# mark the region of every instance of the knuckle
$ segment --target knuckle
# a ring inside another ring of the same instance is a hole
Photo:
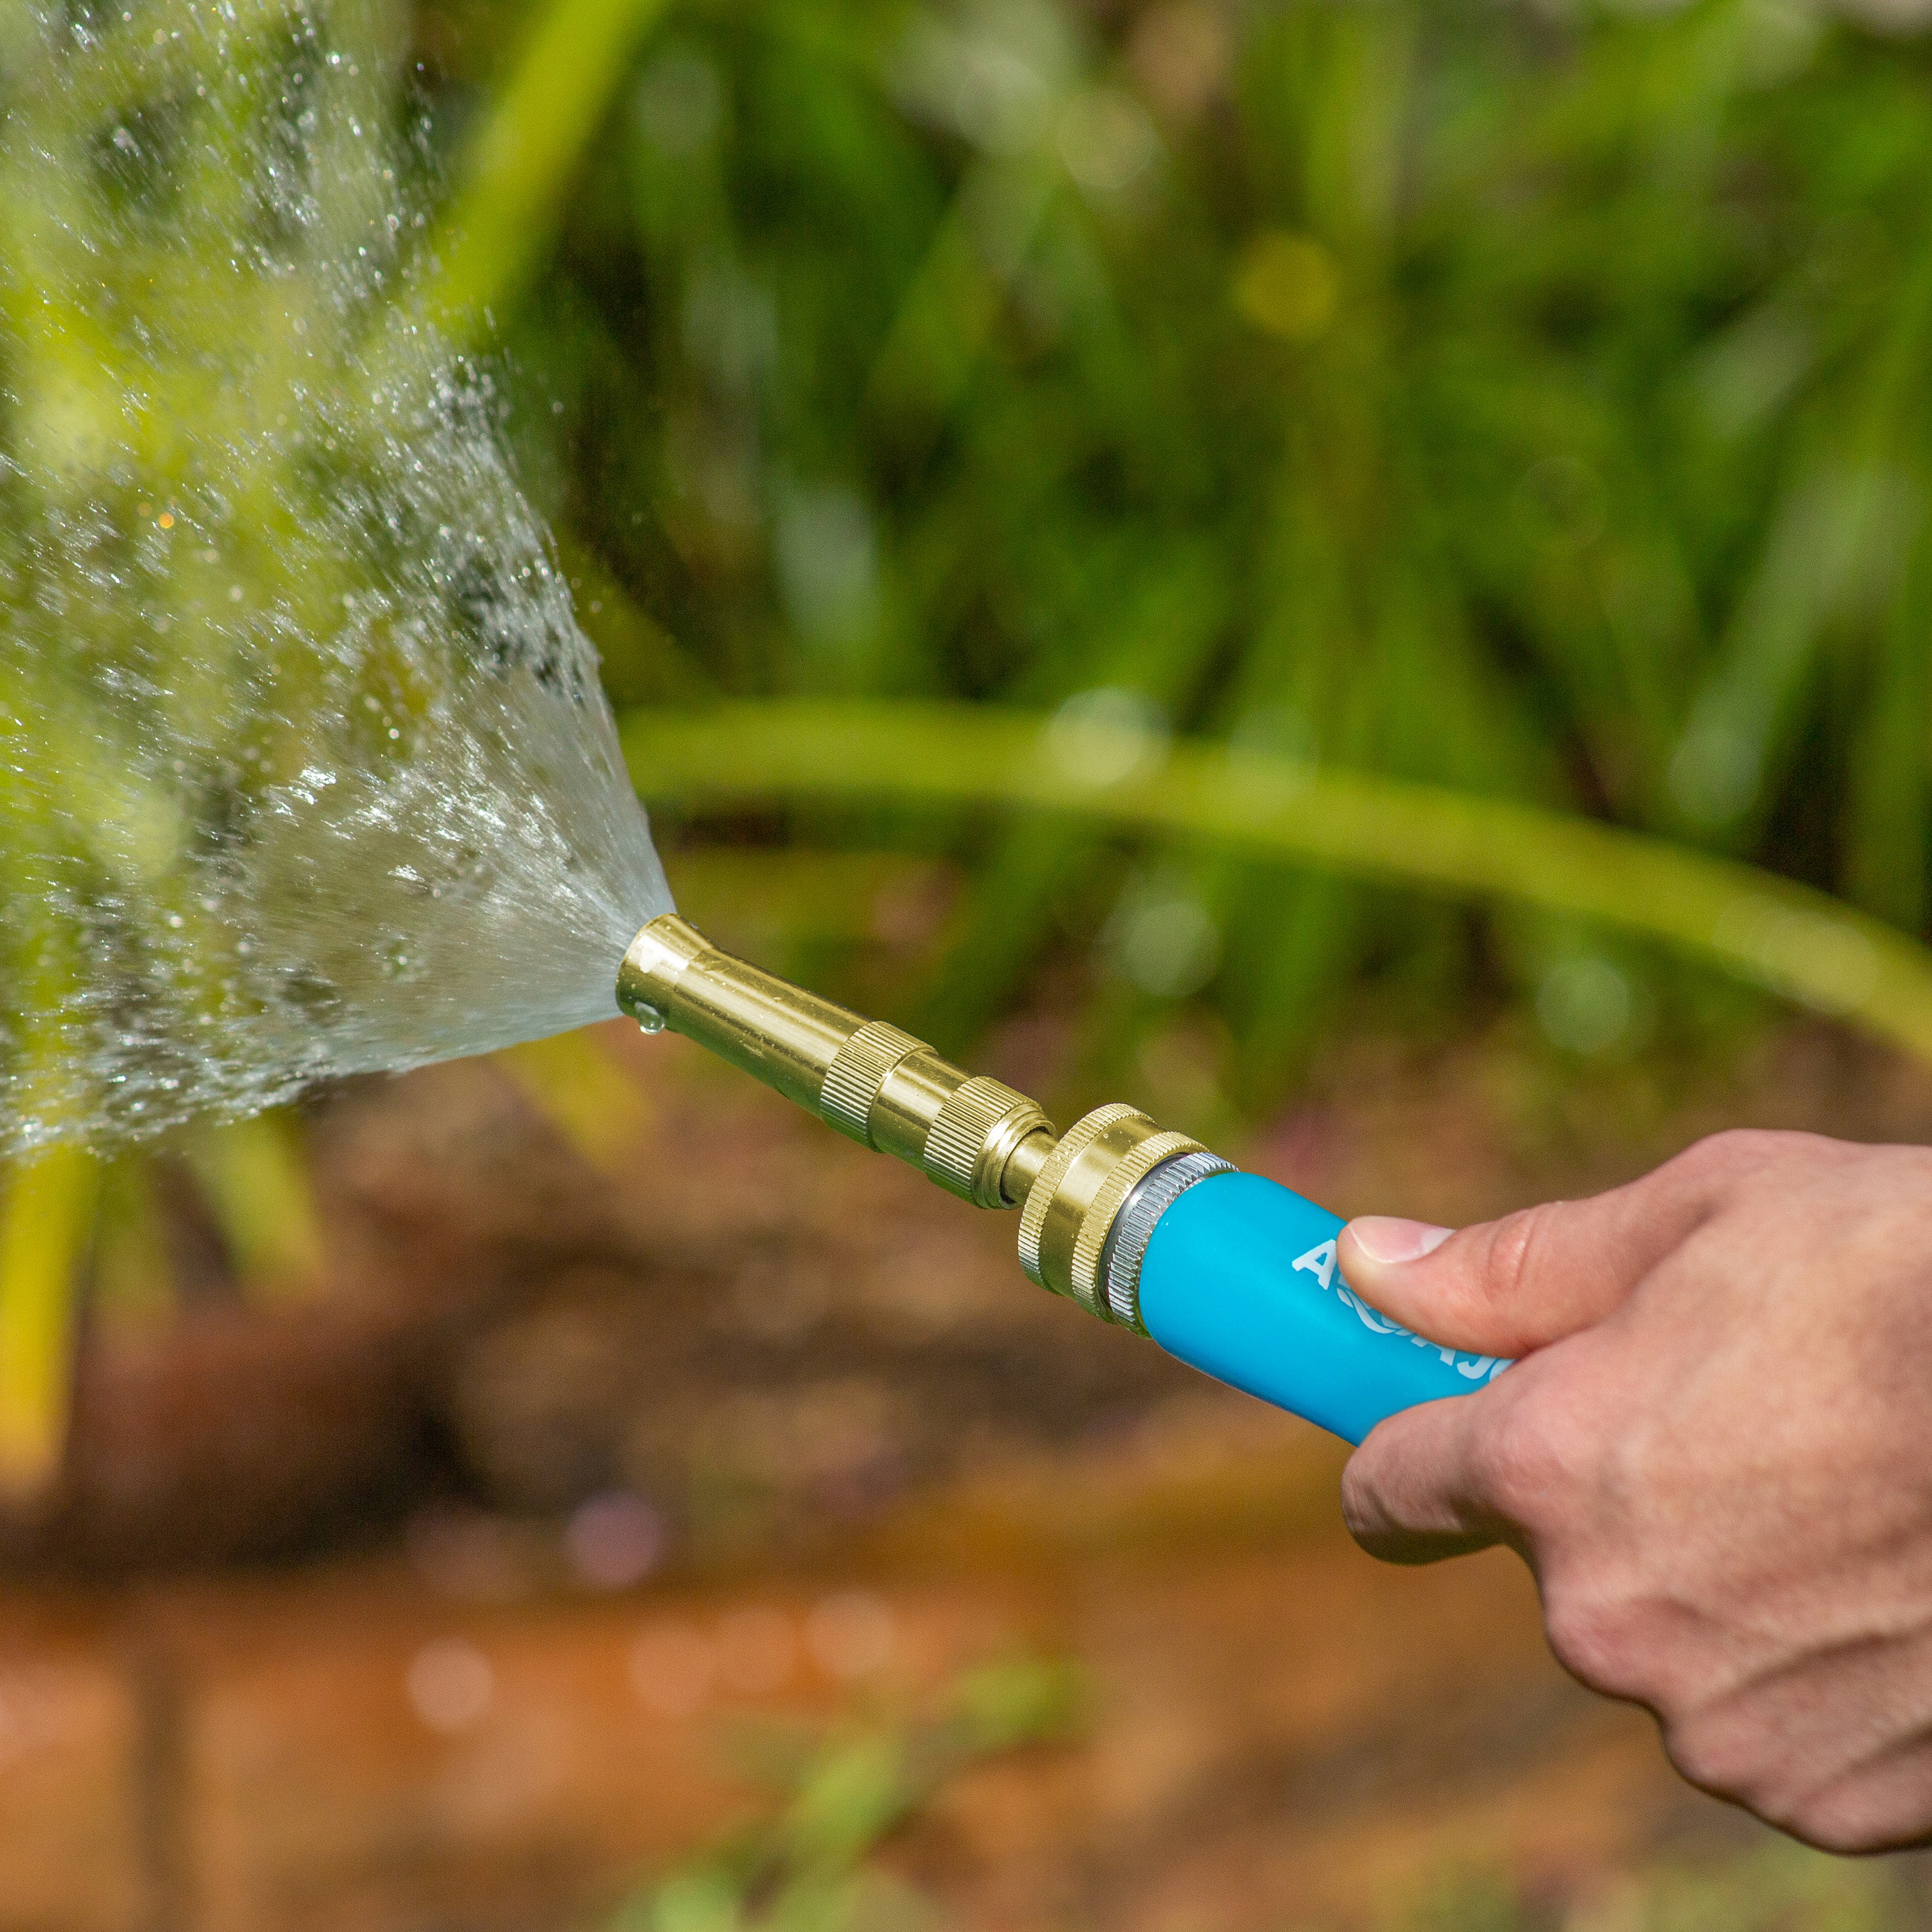
[[[1366,1544],[1388,1528],[1388,1513],[1383,1504],[1374,1460],[1359,1448],[1345,1467],[1340,1484],[1340,1502],[1345,1525],[1355,1540]]]
[[[1844,1856],[1854,1856],[1889,1850],[1911,1839],[1920,1821],[1916,1814],[1905,1820],[1892,1816],[1886,1808],[1876,1804],[1854,1784],[1836,1784],[1802,1798],[1779,1812],[1769,1808],[1760,1813],[1770,1822],[1820,1851]]]
[[[1692,1714],[1665,1724],[1665,1742],[1669,1757],[1688,1780],[1704,1790],[1742,1805],[1767,1822],[1802,1837],[1804,1820],[1814,1801],[1796,1786],[1795,1766],[1788,1749],[1769,1726],[1732,1707],[1720,1706],[1713,1710]]]
[[[1548,1420],[1541,1405],[1530,1399],[1520,1398],[1504,1403],[1474,1454],[1478,1482],[1498,1512],[1510,1520],[1531,1529],[1546,1518],[1570,1486],[1564,1435]]]
[[[1741,1750],[1736,1726],[1713,1723],[1707,1718],[1690,1718],[1665,1724],[1665,1743],[1669,1756],[1684,1778],[1704,1790],[1748,1804],[1754,1794],[1763,1798],[1769,1794],[1756,1792],[1756,1767],[1747,1750]]]
[[[1551,1650],[1568,1671],[1592,1688],[1609,1694],[1625,1676],[1628,1662],[1618,1619],[1602,1606],[1574,1596],[1553,1600],[1545,1610],[1546,1635]]]
[[[1605,1695],[1642,1702],[1647,1686],[1640,1617],[1634,1615],[1629,1604],[1601,1589],[1573,1587],[1552,1592],[1545,1606],[1545,1634],[1552,1653],[1569,1672],[1588,1687]]]
[[[1492,1231],[1482,1274],[1482,1292],[1488,1300],[1504,1308],[1520,1306],[1536,1285],[1553,1232],[1553,1222],[1563,1210],[1564,1203],[1544,1202],[1511,1213],[1496,1222]]]
[[[1880,1848],[1881,1841],[1870,1836],[1855,1819],[1847,1816],[1828,1801],[1801,1803],[1780,1816],[1768,1809],[1760,1813],[1768,1821],[1816,1850],[1848,1856]]]
[[[1814,1140],[1814,1136],[1786,1130],[1732,1127],[1707,1136],[1684,1150],[1671,1165],[1705,1180],[1725,1180],[1779,1162],[1798,1154]]]

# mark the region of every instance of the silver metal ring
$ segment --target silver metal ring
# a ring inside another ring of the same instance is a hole
[[[1156,1225],[1180,1196],[1198,1182],[1218,1174],[1236,1172],[1232,1162],[1208,1151],[1182,1154],[1155,1168],[1138,1183],[1114,1217],[1099,1271],[1108,1311],[1113,1322],[1145,1334],[1139,1311],[1140,1275],[1146,1251]]]

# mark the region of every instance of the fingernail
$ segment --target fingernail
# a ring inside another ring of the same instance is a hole
[[[1449,1238],[1452,1228],[1395,1217],[1365,1216],[1349,1223],[1350,1231],[1364,1254],[1373,1262],[1392,1264],[1414,1262],[1432,1252]]]

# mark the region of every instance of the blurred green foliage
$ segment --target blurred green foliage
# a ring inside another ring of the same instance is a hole
[[[1198,838],[1150,812],[1010,823],[966,798],[917,812],[854,762],[849,789],[800,784],[772,810],[712,803],[698,838],[917,851],[964,882],[922,969],[887,996],[927,1032],[957,1047],[1022,995],[1082,998],[1088,1071],[1109,1078],[1187,1009],[1240,1106],[1267,1107],[1324,1029],[1370,994],[1409,1021],[1520,993],[1564,1052],[1624,1052],[1658,1024],[1690,1034],[1736,1001],[1600,931],[1602,886],[1514,892],[1538,910],[1486,914],[1304,868],[1303,855],[1381,842],[1358,872],[1468,889],[1390,829],[1443,797],[1504,848],[1490,871],[1571,839],[1579,815],[1763,865],[1918,935],[1928,920],[1928,342],[1932,325],[1932,62],[1910,23],[1864,24],[1807,0],[1702,0],[1664,10],[1531,0],[345,0],[318,11],[370,53],[345,65],[322,137],[351,158],[365,113],[426,129],[403,160],[434,220],[384,223],[382,286],[315,315],[344,350],[316,423],[352,445],[422,316],[500,358],[511,434],[621,705],[666,714],[724,698],[992,702],[1055,718],[1047,746],[1163,745],[1176,732],[1292,772],[1320,763],[1334,832]],[[218,164],[124,183],[212,241],[166,265],[184,352],[151,367],[110,309],[154,267],[136,250],[109,265],[86,326],[49,327],[37,260],[86,282],[85,226],[49,222],[122,148],[38,176],[16,140],[20,177],[0,212],[17,438],[154,384],[143,436],[211,411],[280,412],[290,395],[222,388],[223,354],[282,312],[230,279],[220,237],[240,190]],[[16,1176],[0,1234],[3,1462],[41,1468],[58,1434],[72,1283],[88,1262],[131,1306],[156,1250],[147,1184],[57,1166]],[[181,662],[233,710],[236,665],[196,630],[203,592],[322,601],[356,559],[298,569],[287,530],[238,515],[234,566],[148,621],[110,569],[92,575],[72,635]],[[279,1122],[189,1154],[244,1273],[299,1281],[320,1264],[289,1130]],[[1796,901],[1728,956],[1816,954],[1787,991],[1875,968],[1872,942]],[[609,1080],[568,1052],[524,1054],[508,1070],[594,1154]],[[105,847],[194,776],[85,772]],[[344,165],[313,212],[317,261],[382,197]],[[1688,901],[1636,862],[1615,889],[1624,925],[1663,934]],[[0,461],[10,582],[30,605],[28,472]],[[878,920],[858,894],[810,909],[815,972]],[[130,477],[110,492],[135,583],[162,520]],[[0,79],[25,86],[28,11],[0,5]],[[1894,943],[1904,1006],[1926,1010],[1924,955]],[[61,121],[60,87],[34,85],[22,111]]]
[[[1667,10],[1396,0],[910,5],[900,0],[682,0],[646,43],[558,230],[550,271],[505,324],[528,478],[558,522],[620,703],[764,694],[960,697],[1050,707],[1094,690],[1209,737],[1567,808],[1754,858],[1918,932],[1927,915],[1927,328],[1932,325],[1932,77],[1920,37],[1876,32],[1802,0],[1708,0]],[[1106,1033],[1122,1040],[1167,1001],[1204,993],[1232,1027],[1249,1099],[1261,1099],[1365,976],[1435,1007],[1478,987],[1645,970],[1549,925],[1501,924],[1235,858],[1204,860],[1071,832],[986,840],[961,832],[974,883],[916,1016],[956,1044],[1000,1008],[1071,927],[1112,962]],[[426,16],[452,92],[487,84],[514,16],[452,6]],[[1616,1035],[1587,1012],[1569,1036]]]
[[[938,1922],[934,1909],[914,1887],[879,1869],[872,1856],[955,1778],[976,1763],[1028,1746],[1069,1741],[1081,1730],[1085,1689],[1072,1666],[1050,1660],[1019,1657],[964,1672],[952,1686],[940,1712],[920,1720],[854,1726],[823,1739],[766,1740],[784,1796],[776,1808],[709,1856],[658,1880],[626,1901],[609,1922],[605,1932],[913,1932]]]
[[[1904,1932],[1924,1924],[1927,1898],[1922,1878],[1894,1861],[1862,1861],[1831,1857],[1790,1843],[1773,1843],[1748,1852],[1689,1862],[1661,1862],[1606,1886],[1600,1882],[1582,1897],[1535,1902],[1515,1886],[1493,1878],[1449,1878],[1397,1907],[1385,1919],[1386,1932]]]

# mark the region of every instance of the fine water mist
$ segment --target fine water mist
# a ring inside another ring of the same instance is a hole
[[[670,903],[596,673],[542,528],[509,472],[489,386],[414,316],[410,291],[422,254],[421,134],[403,118],[404,56],[384,9],[257,0],[45,7],[0,6],[0,1153],[74,1134],[124,1134],[284,1100],[316,1078],[466,1054],[610,1016],[618,959],[639,925]]]

